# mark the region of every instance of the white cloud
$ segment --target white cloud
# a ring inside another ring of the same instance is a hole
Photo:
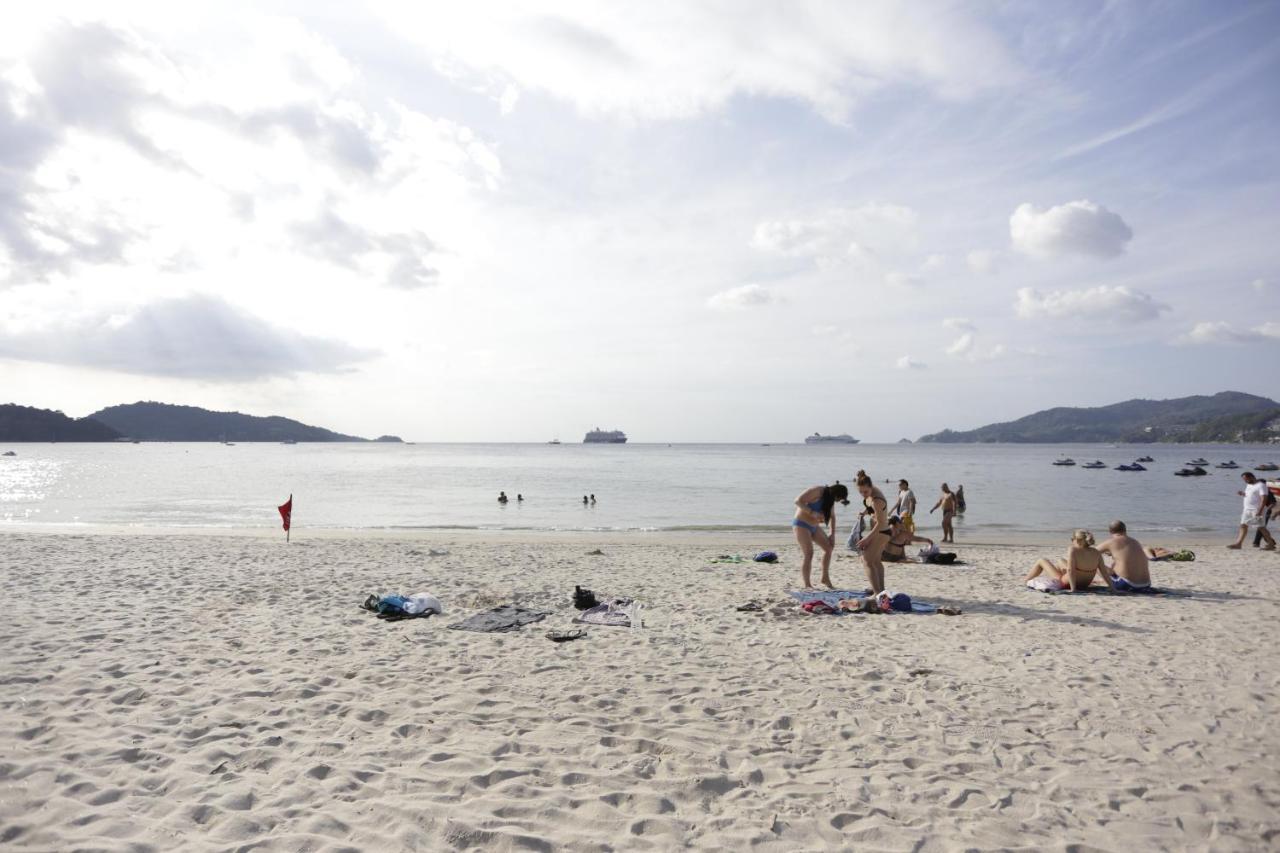
[[[885,283],[891,287],[904,288],[914,288],[922,286],[925,281],[919,276],[899,271],[895,271],[888,273],[885,277]]]
[[[997,273],[997,262],[1000,254],[994,250],[986,249],[976,249],[968,252],[966,258],[967,265],[971,271],[982,274],[991,275]]]
[[[313,337],[273,325],[216,297],[194,295],[164,300],[125,312],[104,311],[91,313],[50,326],[0,335],[0,358],[96,368],[142,375],[227,381],[243,381],[302,373],[335,373],[376,354],[338,341]]]
[[[906,370],[914,370],[923,369],[927,366],[923,363],[915,360],[908,355],[902,355],[895,363],[897,369]]]
[[[1148,294],[1122,286],[1100,285],[1089,289],[1054,291],[1043,293],[1033,288],[1022,288],[1017,291],[1016,314],[1025,319],[1040,317],[1086,320],[1108,320],[1118,322],[1139,322],[1157,319],[1161,313],[1170,309]]]
[[[375,4],[396,32],[424,46],[440,71],[467,88],[504,92],[512,88],[544,94],[571,104],[584,113],[629,121],[690,119],[721,108],[738,96],[784,98],[804,103],[831,122],[844,123],[861,100],[890,86],[904,86],[946,99],[960,99],[1013,84],[1024,75],[996,33],[960,7],[919,7],[890,3],[855,4],[746,2],[723,8],[719,4],[542,2],[535,7],[479,0],[464,4],[407,4],[385,0]]]
[[[1010,217],[1010,232],[1013,248],[1034,257],[1049,258],[1072,254],[1102,258],[1111,258],[1122,254],[1133,232],[1120,216],[1088,200],[1078,200],[1046,209],[1040,209],[1029,203],[1021,204]]]
[[[390,100],[364,99],[358,72],[336,51],[292,21],[251,15],[232,47],[180,50],[104,24],[54,22],[15,62],[24,72],[0,76],[0,257],[0,273],[12,283],[45,281],[80,267],[127,266],[131,271],[175,269],[259,251],[323,261],[356,272],[355,281],[381,280],[400,288],[435,282],[438,239],[428,233],[457,221],[471,194],[496,189],[503,175],[495,150],[466,127],[420,114]]]
[[[946,263],[946,256],[934,253],[927,256],[920,266],[921,272],[935,272],[943,268]]]
[[[966,356],[972,352],[974,347],[974,333],[970,332],[966,332],[961,335],[946,349],[946,353],[951,356],[960,357]]]
[[[983,349],[978,346],[977,327],[969,319],[959,318],[948,318],[941,321],[944,327],[961,333],[945,350],[945,354],[953,358],[974,362],[995,360],[1002,357],[1008,352],[1005,344],[999,344]]]
[[[1269,285],[1265,279],[1257,278],[1250,283],[1253,290],[1259,293],[1264,293],[1268,291]]]
[[[718,310],[732,311],[760,307],[779,301],[772,291],[757,284],[747,284],[720,292],[713,295],[707,300],[708,307]]]
[[[976,327],[974,323],[966,318],[947,318],[942,321],[942,325],[946,328],[962,332],[971,332],[976,331]]]
[[[1185,334],[1178,339],[1179,343],[1194,345],[1240,345],[1280,341],[1280,322],[1268,322],[1250,329],[1241,329],[1226,321],[1204,321],[1196,324]]]
[[[756,225],[751,244],[757,250],[792,257],[808,257],[823,265],[832,265],[852,261],[867,260],[882,255],[912,251],[916,244],[918,215],[912,208],[900,205],[873,202],[856,207],[833,208],[811,217],[762,221]]]

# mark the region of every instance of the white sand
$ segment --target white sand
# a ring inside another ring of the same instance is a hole
[[[1259,850],[1280,842],[1279,555],[1200,545],[1198,563],[1157,565],[1156,583],[1191,593],[1180,597],[1046,596],[1024,590],[1017,579],[1043,547],[959,547],[971,567],[889,566],[889,585],[923,600],[964,608],[964,616],[805,616],[788,603],[757,615],[733,610],[751,598],[780,603],[799,574],[793,545],[778,565],[708,565],[714,554],[757,547],[716,537],[568,537],[302,538],[288,547],[273,537],[9,534],[0,537],[5,602],[0,648],[0,848],[341,850],[758,848],[768,850],[1156,849]],[[573,584],[644,600],[644,629],[591,628],[587,639],[558,646],[543,633],[569,625]],[[356,608],[368,591],[436,592],[449,609],[444,618],[385,623]],[[445,626],[489,604],[512,602],[554,612],[546,621],[505,636],[447,630]],[[861,566],[841,558],[836,581],[860,589]],[[428,547],[450,547],[447,557],[426,557]]]

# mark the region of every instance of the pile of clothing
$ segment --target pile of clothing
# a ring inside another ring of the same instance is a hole
[[[413,618],[422,618],[443,614],[443,606],[438,598],[428,593],[419,593],[406,596],[394,594],[370,594],[362,604],[362,608],[376,614],[379,618],[390,620]]]

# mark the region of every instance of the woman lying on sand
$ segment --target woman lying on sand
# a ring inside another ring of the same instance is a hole
[[[1092,534],[1086,530],[1075,530],[1065,560],[1061,560],[1056,564],[1048,558],[1039,559],[1031,572],[1024,579],[1024,583],[1042,575],[1058,580],[1064,587],[1075,591],[1088,587],[1103,565],[1101,553],[1094,548],[1095,540]]]
[[[857,488],[863,499],[864,511],[869,517],[869,532],[858,543],[866,571],[868,582],[876,595],[885,589],[882,555],[889,541],[890,531],[887,519],[887,502],[884,496],[864,470],[859,470],[856,479]]]
[[[839,501],[845,505],[849,504],[847,486],[838,483],[828,486],[813,486],[795,499],[796,510],[792,525],[796,539],[802,550],[803,560],[801,571],[804,589],[812,589],[811,572],[815,541],[823,550],[821,582],[823,586],[834,589],[829,573],[836,533],[835,502]],[[829,531],[821,530],[824,524],[828,525]]]

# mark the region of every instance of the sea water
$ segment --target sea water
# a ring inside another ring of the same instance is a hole
[[[1181,478],[1172,475],[1190,459],[1235,460],[1244,470],[1260,462],[1280,461],[1280,447],[1161,445],[647,445],[403,444],[110,443],[106,444],[10,444],[18,456],[0,458],[0,519],[11,524],[258,528],[280,525],[275,507],[293,494],[295,528],[586,530],[787,530],[798,494],[812,485],[839,481],[850,485],[858,468],[867,470],[893,503],[899,478],[908,478],[919,502],[918,518],[927,535],[936,535],[941,512],[928,515],[943,482],[964,486],[968,508],[957,526],[968,537],[997,542],[1002,531],[1037,534],[1086,527],[1100,533],[1112,518],[1123,518],[1133,531],[1227,535],[1239,520],[1240,471],[1210,469],[1209,477]],[[1063,456],[1107,462],[1107,470],[1055,467],[1050,463]],[[1156,457],[1145,472],[1120,472],[1112,469],[1145,454]],[[838,512],[839,527],[847,532],[857,504]],[[498,504],[498,491],[505,491],[511,502]]]

